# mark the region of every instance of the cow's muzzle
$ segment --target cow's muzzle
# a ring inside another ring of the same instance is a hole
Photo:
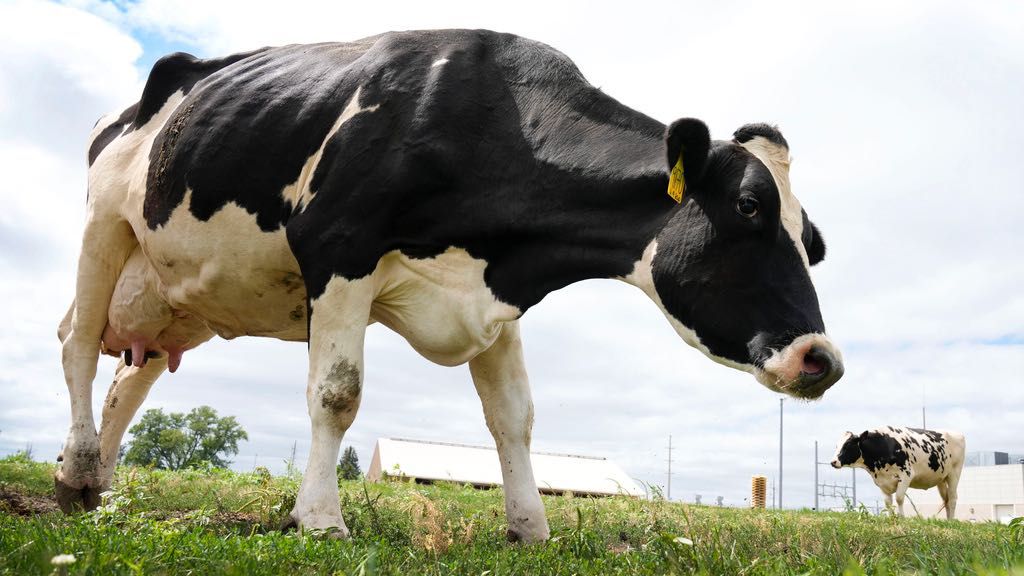
[[[842,468],[842,464],[837,460],[833,460],[831,463],[831,466],[836,469],[840,469]]]
[[[795,339],[781,350],[771,350],[761,368],[755,370],[755,375],[760,382],[771,389],[804,399],[817,399],[843,376],[844,370],[841,354],[828,337],[823,334],[806,334]]]

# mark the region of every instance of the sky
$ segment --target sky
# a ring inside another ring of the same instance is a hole
[[[847,375],[818,402],[784,399],[783,506],[813,506],[815,440],[823,462],[829,460],[842,433],[889,425],[921,425],[924,404],[928,427],[962,430],[970,450],[1024,451],[1024,235],[1019,224],[1024,205],[1024,5],[1018,2],[771,2],[396,2],[380,3],[145,0],[0,1],[0,359],[0,455],[32,446],[37,459],[54,459],[67,433],[70,412],[55,330],[74,294],[74,273],[84,219],[86,137],[97,118],[137,101],[151,64],[164,53],[181,50],[206,58],[286,42],[347,41],[388,30],[463,27],[512,32],[551,44],[572,58],[591,82],[623,103],[666,123],[687,115],[705,120],[718,140],[750,121],[777,124],[792,147],[792,188],[826,239],[829,255],[812,270],[828,332],[844,354]],[[645,295],[622,282],[593,280],[554,292],[527,313],[521,323],[535,406],[533,449],[609,457],[640,481],[665,490],[669,439],[672,435],[672,498],[743,505],[753,475],[762,473],[778,484],[780,398],[740,372],[715,364],[683,343]],[[305,402],[306,346],[244,337],[230,342],[217,339],[186,354],[180,371],[157,382],[143,407],[185,412],[203,403],[237,419],[249,433],[233,466],[245,470],[257,463],[281,472],[294,444],[298,466],[304,466],[310,438]],[[342,444],[355,446],[365,470],[378,437],[400,437],[491,445],[467,367],[442,368],[418,356],[400,337],[375,324],[367,332],[363,406]],[[104,356],[93,390],[97,416],[116,361]],[[882,498],[866,474],[857,471],[858,497],[870,506]],[[820,467],[821,481],[848,484],[855,473]]]

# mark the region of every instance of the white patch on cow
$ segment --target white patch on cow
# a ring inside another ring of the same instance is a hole
[[[681,323],[668,312],[658,294],[653,281],[653,260],[657,252],[657,240],[652,240],[645,249],[640,260],[635,262],[633,271],[628,275],[619,279],[635,286],[642,290],[660,309],[676,332],[687,344],[696,349],[715,362],[741,371],[756,374],[756,367],[750,364],[743,364],[715,355],[703,344],[695,331]]]
[[[300,172],[295,182],[284,187],[281,192],[281,197],[299,211],[304,210],[315,194],[309,187],[313,175],[321,160],[325,147],[346,122],[358,114],[366,112],[374,112],[379,108],[379,104],[361,108],[360,102],[361,86],[356,91],[332,126],[316,152],[307,159]]]
[[[103,116],[98,120],[89,135],[87,140],[89,147],[103,131],[115,122],[120,117],[120,113],[111,113]],[[120,134],[123,135],[125,130],[130,127],[130,123],[127,123],[122,129]]]
[[[438,67],[443,65],[449,62],[450,61],[446,58],[442,58],[435,61],[431,64],[431,68]]]
[[[774,178],[779,193],[782,225],[793,241],[805,265],[809,269],[809,259],[802,241],[803,225],[802,208],[800,203],[792,192],[789,177],[790,157],[788,149],[761,136],[756,136],[741,145],[765,165]]]
[[[781,350],[772,349],[770,357],[764,362],[763,369],[758,371],[756,375],[759,381],[768,388],[777,391],[789,392],[788,388],[799,379],[806,354],[814,347],[826,350],[836,359],[838,365],[842,365],[842,356],[840,350],[834,344],[827,335],[820,333],[808,333],[797,337]]]
[[[256,335],[296,341],[306,339],[305,286],[300,274],[298,264],[288,245],[284,228],[267,233],[260,229],[255,216],[233,202],[229,202],[206,221],[200,221],[188,210],[193,192],[187,189],[182,201],[174,210],[166,223],[153,231],[144,226],[137,232],[141,244],[160,279],[161,295],[172,308],[185,311],[202,319],[217,334],[227,339],[243,335]]]
[[[449,247],[445,252],[433,258],[421,259],[410,258],[397,251],[390,252],[381,258],[373,275],[378,289],[370,318],[382,323],[401,335],[424,357],[438,364],[452,366],[464,363],[489,347],[499,335],[502,323],[516,319],[522,314],[518,308],[498,300],[484,281],[486,261],[474,258],[462,249]]]
[[[107,145],[88,171],[90,210],[89,219],[105,212],[119,212],[137,232],[139,222],[132,219],[130,215],[137,215],[136,220],[141,220],[149,162],[149,152],[157,135],[184,98],[184,93],[179,89],[170,96],[145,125],[137,127],[130,132],[125,132],[130,126],[126,125],[121,134]],[[100,121],[90,136],[90,145],[102,130],[100,126],[109,126],[118,116],[111,114]],[[83,246],[92,246],[90,239],[83,239]]]

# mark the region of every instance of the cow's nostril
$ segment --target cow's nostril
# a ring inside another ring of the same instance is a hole
[[[813,376],[823,376],[830,372],[833,364],[832,358],[830,354],[817,346],[812,346],[804,356],[802,364],[801,371],[804,375]]]

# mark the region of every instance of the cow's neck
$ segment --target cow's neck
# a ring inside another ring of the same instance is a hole
[[[534,153],[541,167],[538,190],[530,195],[545,209],[538,212],[544,216],[530,223],[532,230],[550,239],[543,263],[535,263],[534,269],[544,275],[534,283],[535,293],[522,304],[531,305],[551,291],[581,280],[595,278],[622,278],[651,293],[650,272],[645,275],[636,273],[657,234],[678,205],[667,194],[668,179],[663,140],[664,125],[615,103],[615,113],[594,111],[553,127],[552,137],[541,140]]]

